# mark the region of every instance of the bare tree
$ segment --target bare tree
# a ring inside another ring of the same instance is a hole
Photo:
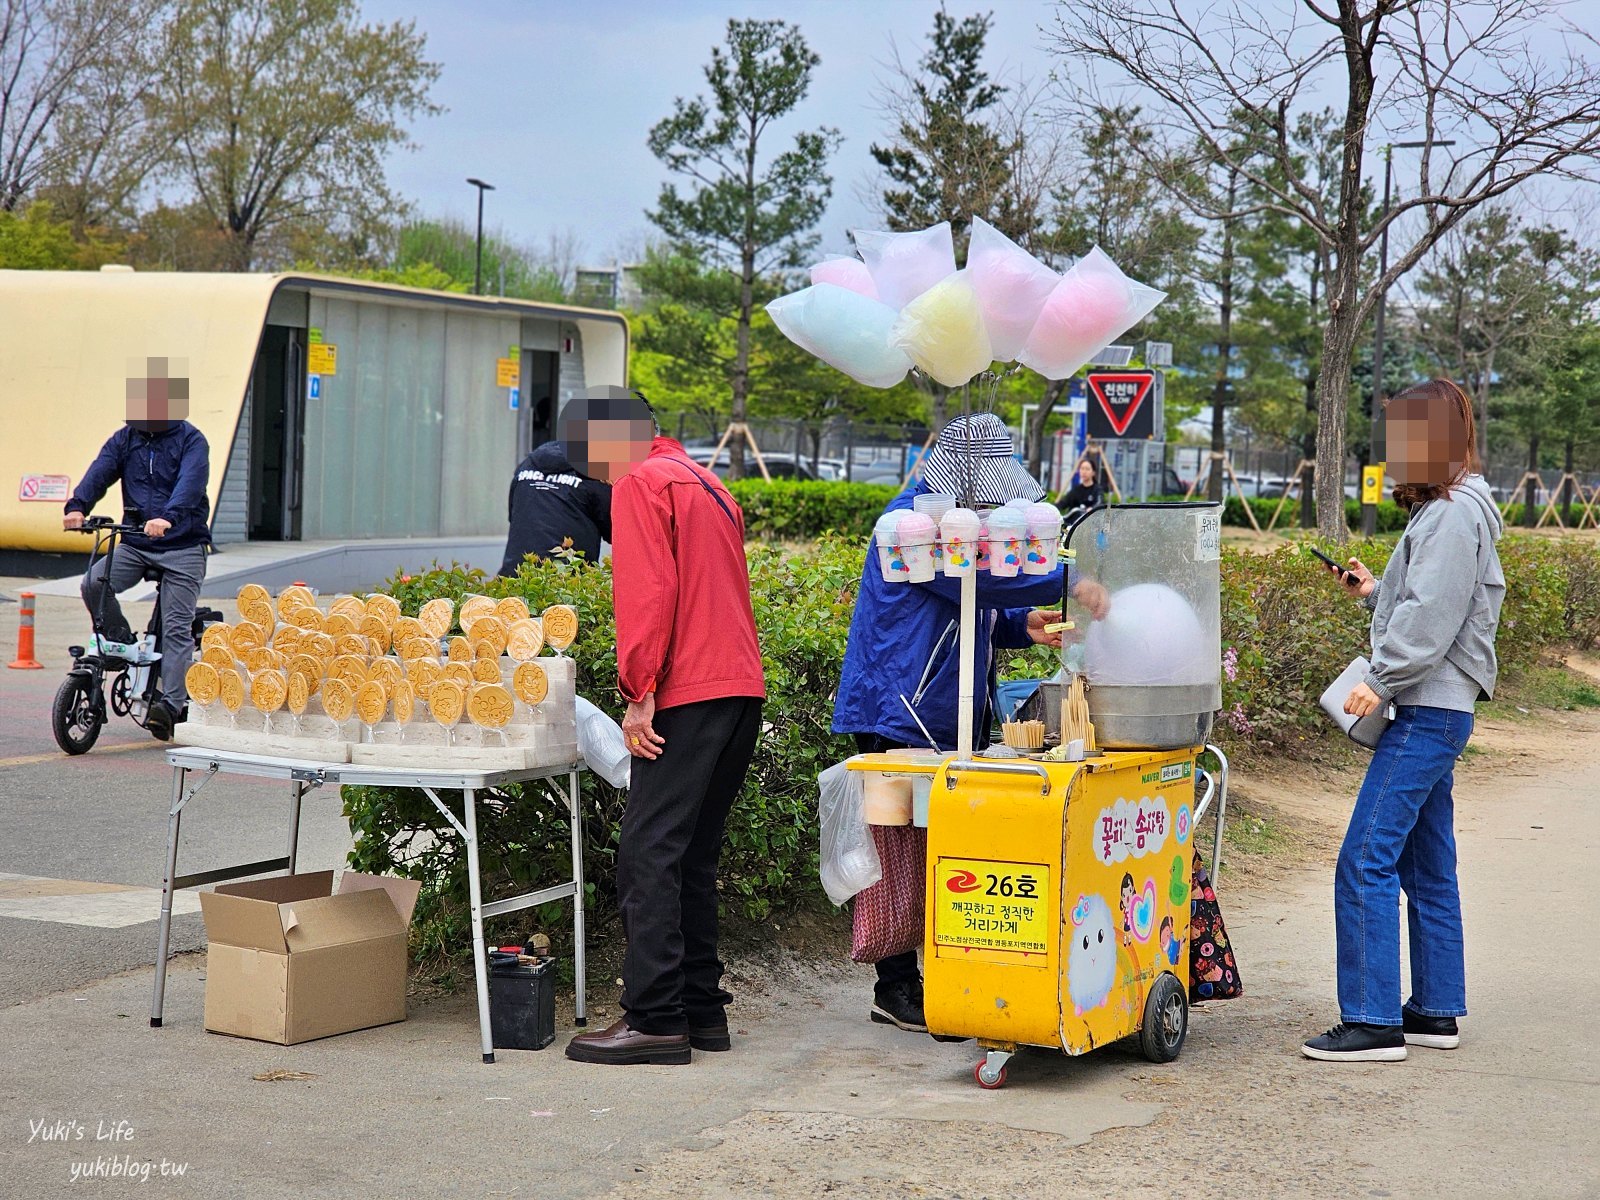
[[[139,94],[144,84],[129,78],[149,69],[145,44],[161,5],[143,0],[0,0],[0,211],[14,210],[43,186],[60,182],[88,156],[104,167],[103,157],[123,142],[128,114],[123,97]]]
[[[1293,217],[1313,231],[1326,255],[1324,349],[1317,385],[1317,507],[1323,535],[1342,540],[1347,404],[1355,344],[1383,289],[1392,286],[1471,211],[1535,177],[1556,175],[1593,180],[1600,155],[1600,65],[1582,56],[1597,40],[1565,19],[1560,0],[1278,0],[1266,4],[1235,0],[1202,9],[1178,0],[1075,0],[1058,8],[1054,41],[1061,52],[1109,69],[1113,85],[1132,85],[1149,102],[1174,154],[1190,143],[1248,183],[1243,206],[1206,213],[1213,221],[1268,209]],[[1332,201],[1292,170],[1291,130],[1316,88],[1336,82],[1343,95],[1341,177]],[[1368,143],[1387,136],[1423,143],[1413,157],[1394,159],[1403,174],[1412,163],[1412,182],[1386,213],[1373,214],[1363,174]],[[1392,257],[1383,278],[1364,290],[1364,264],[1387,229]],[[1563,54],[1553,60],[1529,51],[1529,38],[1540,30],[1564,34]]]

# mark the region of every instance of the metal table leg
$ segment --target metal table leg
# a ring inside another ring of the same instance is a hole
[[[172,912],[172,899],[180,834],[183,789],[187,769],[178,765],[174,770],[173,784],[169,812],[169,823],[166,866],[163,880],[158,933],[158,942],[150,1023],[151,1027],[158,1028],[162,1025]]]
[[[476,789],[467,788],[463,790],[464,804],[465,839],[468,866],[475,977],[483,1062],[492,1064],[495,1060],[490,1019],[488,987],[487,958],[483,921],[476,815]]]
[[[306,789],[304,782],[296,781],[292,784],[293,789],[287,857],[288,862],[287,873],[291,875],[296,874],[297,864],[298,841],[303,801]]]
[[[586,955],[585,932],[585,885],[583,863],[583,842],[580,779],[577,770],[569,774],[568,798],[572,847],[572,865],[574,884],[573,907],[575,985],[575,1026],[586,1027]]]

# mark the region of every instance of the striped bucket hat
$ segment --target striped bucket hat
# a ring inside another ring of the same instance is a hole
[[[979,413],[953,419],[940,433],[935,445],[923,459],[922,476],[932,490],[956,496],[960,502],[977,505],[998,506],[1017,499],[1038,501],[1046,492],[1015,458],[1011,430],[996,413]]]

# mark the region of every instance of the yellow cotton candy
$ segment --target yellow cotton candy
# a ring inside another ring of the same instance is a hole
[[[959,387],[992,364],[993,355],[991,341],[983,320],[979,298],[964,270],[951,274],[904,306],[890,335],[890,344],[903,349],[920,370],[947,387]]]

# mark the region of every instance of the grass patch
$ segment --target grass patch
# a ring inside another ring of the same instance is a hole
[[[1232,804],[1224,831],[1224,848],[1238,853],[1256,856],[1269,856],[1285,852],[1293,842],[1291,836],[1280,820],[1275,817],[1251,811]]]
[[[1600,708],[1600,689],[1592,680],[1565,666],[1539,666],[1517,672],[1506,680],[1495,700],[1481,708],[1485,714],[1512,720],[1524,719],[1536,715],[1538,710],[1576,711]]]

